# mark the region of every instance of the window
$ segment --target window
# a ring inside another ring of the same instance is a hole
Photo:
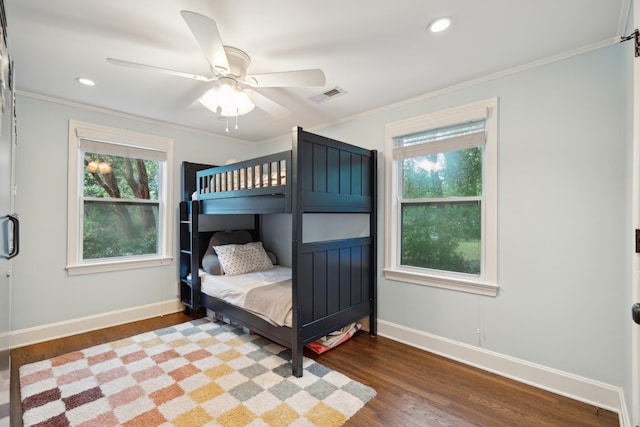
[[[386,185],[386,230],[385,277],[394,280],[495,296],[497,289],[497,98],[389,124],[386,138],[387,166],[390,176]]]
[[[69,129],[68,225],[68,254],[67,269],[70,275],[170,264],[172,245],[170,235],[172,220],[172,209],[168,209],[173,143],[170,139],[70,120]]]

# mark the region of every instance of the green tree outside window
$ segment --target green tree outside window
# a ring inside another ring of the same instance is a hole
[[[410,158],[402,160],[401,244],[401,265],[479,275],[481,270],[481,222],[482,164],[483,147],[474,148]]]
[[[158,254],[158,219],[159,207],[158,198],[159,162],[111,155],[104,155],[86,152],[84,156],[84,207],[83,260],[117,257]]]

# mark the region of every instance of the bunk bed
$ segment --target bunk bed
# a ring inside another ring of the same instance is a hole
[[[370,335],[376,335],[376,296],[377,152],[307,132],[295,127],[292,133],[292,150],[196,172],[196,191],[192,200],[180,202],[180,297],[186,311],[206,308],[263,336],[291,350],[293,376],[302,377],[303,350],[306,345],[353,322],[368,318]],[[246,214],[253,215],[254,225],[251,231],[254,241],[259,239],[259,215],[290,212],[292,229],[291,278],[291,326],[279,326],[237,306],[203,293],[201,277],[202,258],[215,229],[200,230],[204,215]],[[303,241],[305,214],[363,214],[368,220],[368,235],[363,237],[332,238],[328,241]]]

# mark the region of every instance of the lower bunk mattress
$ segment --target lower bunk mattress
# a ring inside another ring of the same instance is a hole
[[[211,275],[200,269],[201,287],[201,292],[207,295],[218,298],[228,303],[242,308],[277,326],[292,327],[292,270],[288,267],[275,265],[272,269],[238,275]]]

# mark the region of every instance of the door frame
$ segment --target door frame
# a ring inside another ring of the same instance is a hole
[[[633,64],[633,78],[632,87],[633,106],[632,115],[633,119],[632,144],[632,156],[631,215],[632,231],[640,228],[640,57],[634,55]],[[632,380],[631,413],[632,425],[640,426],[640,326],[632,323],[631,330],[631,370]],[[640,302],[640,255],[632,249],[631,270],[631,303]],[[630,20],[634,29],[640,24],[640,0],[633,0],[631,7],[633,14]],[[636,246],[634,241],[631,246]]]
[[[2,325],[0,332],[2,336],[0,343],[0,386],[3,392],[0,402],[1,407],[0,416],[0,424],[4,425],[5,421],[10,423],[11,385],[11,362],[10,351],[12,347],[11,337],[12,323],[12,312],[11,308],[12,292],[12,281],[11,272],[13,264],[11,259],[6,259],[9,248],[2,248],[0,256],[2,257],[0,273],[1,296],[8,299],[7,303],[8,309],[6,313],[2,312]],[[1,227],[8,227],[4,230],[0,231],[0,236],[9,231],[7,222],[9,219],[6,215],[14,212],[15,194],[15,167],[17,140],[15,129],[14,102],[15,89],[12,83],[9,88],[4,89],[0,88],[3,97],[9,97],[9,99],[4,99],[5,105],[10,105],[5,110],[0,118],[0,125],[2,125],[2,150],[8,149],[9,156],[7,160],[9,176],[8,188],[4,188],[0,197],[2,197],[0,213],[3,217]],[[8,80],[13,83],[13,64],[10,60],[9,75]],[[9,236],[3,236],[1,240],[4,246],[4,237],[8,240]],[[19,245],[19,241],[14,241],[13,245]],[[13,246],[17,253],[18,246]],[[4,43],[1,38],[0,43]],[[5,321],[7,322],[5,331]]]

